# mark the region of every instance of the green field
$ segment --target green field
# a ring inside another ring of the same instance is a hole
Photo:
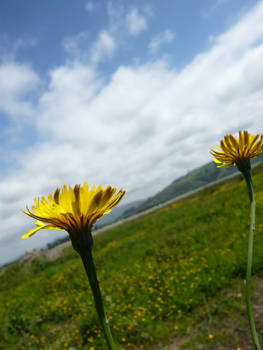
[[[249,204],[246,186],[241,177],[204,190],[197,194],[132,222],[122,225],[94,239],[94,258],[106,308],[115,337],[124,349],[156,349],[170,340],[179,344],[178,349],[252,349],[244,305],[243,284],[246,269],[247,241],[249,226]],[[18,262],[8,266],[0,276],[0,349],[87,349],[100,350],[107,349],[100,328],[89,286],[80,258],[71,248],[67,248],[64,255],[52,263],[40,257],[31,264],[20,267]],[[254,266],[254,303],[258,306],[255,315],[260,339],[263,344],[263,324],[260,304],[262,292],[263,254],[263,167],[257,167],[253,176],[257,206],[257,219],[255,239]]]

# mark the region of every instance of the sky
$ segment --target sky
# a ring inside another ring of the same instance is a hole
[[[92,185],[113,186],[127,191],[122,204],[154,195],[175,179],[212,160],[209,152],[225,134],[247,129],[251,134],[262,133],[263,115],[263,2],[251,0],[168,0],[164,1],[150,0],[78,0],[1,0],[0,5],[0,141],[0,265],[38,247],[63,236],[63,232],[41,231],[28,240],[21,240],[20,236],[33,226],[33,220],[22,212],[33,204],[33,198],[47,195],[64,184],[72,185],[87,182]]]

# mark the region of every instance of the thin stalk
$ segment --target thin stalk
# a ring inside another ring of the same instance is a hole
[[[258,337],[255,326],[251,302],[251,275],[252,271],[253,253],[253,245],[255,225],[255,213],[256,205],[254,197],[254,192],[250,172],[249,170],[243,172],[247,185],[250,201],[251,208],[250,209],[250,228],[248,240],[248,249],[247,270],[246,275],[245,292],[245,296],[248,316],[251,333],[252,339],[255,346],[257,350],[261,349]]]
[[[109,349],[112,350],[117,350],[118,348],[115,343],[113,338],[109,324],[104,307],[101,293],[99,285],[97,278],[95,266],[93,260],[92,253],[91,249],[88,249],[83,252],[79,252],[83,262],[89,281],[92,291],[95,303],[96,308],[103,330],[106,341]]]

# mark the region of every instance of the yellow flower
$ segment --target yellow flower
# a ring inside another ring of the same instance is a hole
[[[226,135],[221,141],[219,146],[210,152],[213,156],[214,162],[218,163],[220,167],[226,166],[231,164],[238,167],[241,172],[250,168],[250,159],[258,156],[263,150],[263,135],[260,136],[259,134],[253,136],[246,131],[239,131],[239,140],[232,135]]]
[[[56,189],[53,195],[49,194],[47,201],[43,196],[41,200],[34,198],[35,205],[33,205],[31,211],[27,208],[24,213],[38,220],[34,223],[37,227],[29,231],[20,238],[27,238],[33,235],[40,229],[55,229],[59,230],[64,229],[69,233],[71,238],[79,232],[86,233],[84,232],[89,232],[93,223],[98,220],[105,214],[109,213],[119,202],[125,193],[126,192],[121,190],[114,196],[113,196],[117,189],[109,186],[104,189],[101,186],[89,188],[88,184],[86,181],[83,186],[75,185],[74,189],[65,185],[63,186],[62,190]]]

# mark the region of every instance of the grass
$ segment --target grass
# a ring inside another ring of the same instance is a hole
[[[249,222],[249,204],[245,182],[240,178],[206,189],[202,192],[134,221],[115,228],[103,235],[95,238],[94,251],[94,258],[106,308],[115,337],[124,349],[147,349],[174,336],[180,339],[180,349],[220,349],[238,349],[241,343],[250,345],[249,333],[244,337],[240,337],[239,330],[247,331],[247,327],[241,283],[245,276]],[[17,263],[10,265],[0,277],[0,349],[87,349],[100,350],[107,349],[94,308],[90,289],[80,258],[72,249],[68,248],[63,257],[51,263],[42,258],[22,267]],[[257,206],[257,222],[255,239],[254,272],[261,276],[263,269],[263,186],[262,167],[258,167],[253,176]],[[233,323],[241,325],[236,329],[220,325]],[[259,337],[263,341],[262,330]]]

